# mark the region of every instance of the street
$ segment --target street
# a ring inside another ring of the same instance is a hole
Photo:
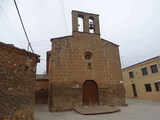
[[[52,113],[48,112],[48,106],[43,104],[39,105],[36,105],[35,112],[35,120],[160,120],[160,101],[145,100],[139,99],[134,99],[128,98],[127,100],[126,98],[126,103],[129,105],[125,107],[117,107],[121,109],[121,111],[119,112],[114,113],[110,114],[92,115],[81,115],[79,114],[74,111],[64,112],[58,112]]]

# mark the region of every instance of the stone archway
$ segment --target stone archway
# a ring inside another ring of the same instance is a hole
[[[87,105],[85,106],[90,105],[98,105],[99,103],[98,92],[98,88],[97,83],[93,80],[86,80],[83,84],[83,104],[84,106]]]

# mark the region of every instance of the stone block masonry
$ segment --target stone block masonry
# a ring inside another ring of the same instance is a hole
[[[35,103],[34,97],[35,88],[36,68],[37,60],[39,57],[38,55],[22,50],[10,45],[5,44],[0,42],[0,120],[33,120],[34,118],[34,101]]]
[[[39,74],[37,75],[36,76],[36,80],[35,95],[35,103],[38,104],[44,104],[48,103],[48,83],[49,83],[48,79],[48,75],[46,74]]]
[[[84,106],[107,105],[125,105],[124,88],[123,84],[119,83],[122,81],[122,75],[119,54],[119,46],[101,38],[100,39],[99,19],[99,15],[77,11],[72,11],[72,19],[73,35],[56,38],[51,39],[52,45],[52,49],[47,53],[48,57],[47,60],[48,64],[47,64],[49,79],[49,109],[51,112],[72,110],[75,106]],[[80,17],[83,21],[83,25],[84,31],[78,31],[79,26],[78,21]],[[90,20],[94,21],[93,22],[93,33],[90,32]]]

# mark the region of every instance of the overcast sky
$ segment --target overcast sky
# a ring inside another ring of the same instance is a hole
[[[35,53],[41,55],[41,63],[38,64],[37,73],[44,73],[46,65],[46,51],[51,50],[51,44],[50,39],[52,38],[64,36],[72,34],[71,11],[75,10],[98,14],[100,15],[100,22],[101,38],[105,39],[120,45],[120,55],[121,59],[122,67],[126,67],[150,58],[160,55],[160,0],[16,0],[19,9],[29,38],[32,46]],[[15,46],[23,49],[27,49],[27,43],[15,6],[13,0],[0,0],[0,41],[9,44],[14,44]]]

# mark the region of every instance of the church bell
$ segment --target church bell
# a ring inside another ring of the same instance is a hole
[[[89,29],[94,29],[94,27],[93,22],[90,22],[89,25]]]

